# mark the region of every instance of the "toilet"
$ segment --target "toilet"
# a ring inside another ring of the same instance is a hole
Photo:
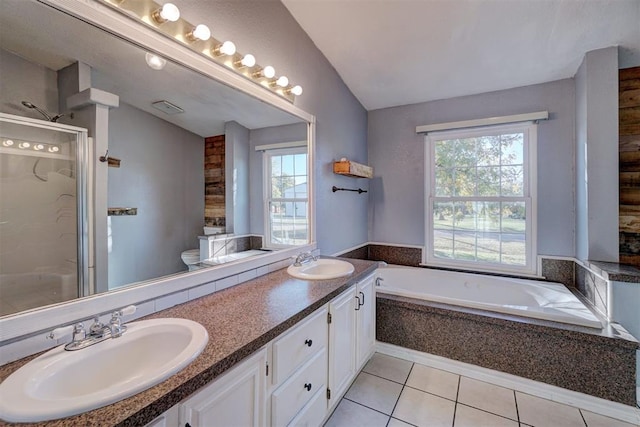
[[[188,266],[189,272],[200,268],[195,265],[200,262],[200,249],[190,249],[182,252],[181,257],[182,261]]]
[[[201,268],[194,265],[200,262],[200,249],[191,249],[181,252],[181,258],[185,265],[187,265],[190,272],[199,268]],[[216,226],[214,227],[207,226],[203,226],[204,235],[220,234],[225,232],[225,227],[220,227]]]

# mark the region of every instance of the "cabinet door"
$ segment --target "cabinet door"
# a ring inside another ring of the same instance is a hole
[[[356,368],[360,370],[374,351],[375,341],[375,275],[370,275],[357,285],[358,296],[360,300],[359,308],[357,312],[357,363]]]
[[[265,369],[267,351],[263,348],[243,362],[180,405],[180,425],[184,427],[187,423],[192,427],[239,427],[262,426],[266,425],[265,409],[266,379]]]
[[[331,394],[330,407],[335,405],[354,377],[356,373],[356,318],[355,314],[356,302],[356,287],[354,286],[329,303],[329,311],[331,315],[331,322],[329,326],[329,387]]]

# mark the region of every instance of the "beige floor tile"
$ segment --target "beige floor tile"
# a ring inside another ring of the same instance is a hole
[[[509,418],[516,421],[518,420],[514,394],[513,390],[466,377],[461,377],[458,395],[458,402],[489,412]]]
[[[410,388],[405,387],[393,413],[393,417],[420,427],[452,427],[455,403],[449,400],[434,395]]]
[[[597,414],[588,411],[582,410],[581,411],[584,419],[588,427],[634,427],[634,424],[628,423]]]
[[[413,427],[412,425],[404,422],[400,420],[393,418],[391,418],[388,423],[387,427]]]
[[[413,364],[412,362],[378,353],[375,353],[362,370],[365,372],[385,378],[389,380],[404,384],[408,376]]]
[[[334,412],[326,423],[324,427],[385,427],[390,417],[356,403],[343,399],[339,404]]]
[[[456,400],[459,379],[459,375],[425,366],[415,363],[406,384],[411,387],[453,400]]]
[[[390,415],[402,390],[402,385],[367,373],[361,372],[356,379],[344,397],[348,399],[373,409]]]
[[[518,422],[483,411],[463,405],[459,404],[456,406],[454,427],[518,427]]]
[[[520,420],[521,422],[539,427],[550,426],[575,427],[586,427],[578,409],[573,407],[554,402],[519,392],[516,392],[516,398]]]

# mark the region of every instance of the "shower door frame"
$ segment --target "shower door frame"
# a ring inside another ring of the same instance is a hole
[[[88,130],[84,128],[9,114],[0,113],[0,123],[6,122],[29,127],[33,127],[76,135],[75,159],[76,163],[76,204],[77,226],[77,278],[78,298],[90,295],[93,285],[93,281],[90,273],[93,269],[93,250],[91,250],[94,241],[92,229],[93,225],[90,219],[90,210],[89,189],[92,182],[92,164],[89,160],[91,148],[89,144]]]

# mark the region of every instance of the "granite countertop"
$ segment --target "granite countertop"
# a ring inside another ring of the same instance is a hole
[[[630,265],[616,263],[612,262],[592,261],[588,261],[587,263],[590,268],[607,280],[614,281],[632,283],[640,283],[640,268]]]
[[[331,280],[309,281],[292,278],[284,268],[238,285],[148,316],[143,319],[175,317],[193,320],[203,325],[209,333],[209,342],[201,354],[189,366],[158,385],[116,403],[68,418],[41,423],[23,425],[67,426],[71,425],[94,426],[138,426],[146,424],[205,385],[272,340],[341,293],[358,280],[373,272],[378,267],[378,262],[350,259],[344,259],[354,265],[355,271],[350,276]],[[0,381],[37,356],[33,355],[0,367]],[[9,425],[1,421],[0,425]]]

